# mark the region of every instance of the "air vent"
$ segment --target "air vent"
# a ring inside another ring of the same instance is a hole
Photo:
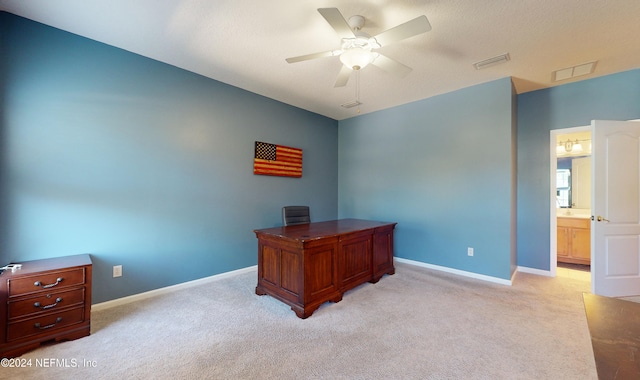
[[[560,81],[576,77],[590,74],[594,71],[597,61],[587,63],[559,70],[553,72],[553,81]]]
[[[510,60],[509,52],[504,54],[500,55],[481,61],[474,63],[473,66],[478,70],[491,66],[499,64],[504,63]]]
[[[347,108],[352,108],[361,105],[362,103],[356,100],[348,103],[341,104],[342,107]]]

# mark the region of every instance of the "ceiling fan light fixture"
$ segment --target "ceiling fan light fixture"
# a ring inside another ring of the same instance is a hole
[[[365,67],[374,61],[378,54],[371,51],[380,47],[376,40],[365,35],[364,35],[353,38],[346,38],[342,40],[342,53],[339,59],[344,65],[353,70],[359,70]]]
[[[351,48],[344,51],[340,56],[340,61],[346,66],[354,70],[359,70],[365,67],[369,64],[374,61],[378,54],[372,52],[369,50],[361,48]]]

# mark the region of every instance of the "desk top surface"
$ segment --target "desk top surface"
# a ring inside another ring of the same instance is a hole
[[[584,293],[583,298],[592,344],[598,374],[600,379],[619,378],[640,378],[640,361],[636,354],[640,349],[640,303]]]
[[[398,223],[392,222],[385,222],[356,219],[341,219],[328,221],[278,227],[254,230],[254,231],[259,238],[261,234],[275,236],[286,239],[305,241],[341,235],[349,233],[387,226],[394,226]]]

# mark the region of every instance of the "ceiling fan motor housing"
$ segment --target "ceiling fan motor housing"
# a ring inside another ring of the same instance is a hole
[[[354,15],[349,18],[348,23],[351,28],[355,31],[359,31],[363,27],[365,23],[365,19],[363,16],[359,15]]]

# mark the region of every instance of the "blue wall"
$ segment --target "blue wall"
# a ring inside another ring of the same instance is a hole
[[[399,257],[505,279],[509,279],[514,266],[515,180],[515,152],[513,148],[515,99],[510,78],[499,80],[381,111],[341,121],[339,131],[339,216],[398,222],[396,233],[395,255]],[[467,257],[467,247],[474,247],[475,257]]]
[[[257,243],[252,229],[281,225],[281,206],[288,204],[308,204],[316,221],[337,218],[338,122],[174,67],[2,12],[0,18],[2,65],[0,69],[0,142],[1,146],[0,263],[90,252],[94,260],[94,302],[99,302],[257,264]],[[256,140],[303,148],[303,175],[301,179],[252,175],[254,144]],[[124,277],[112,279],[112,265],[123,264]]]
[[[640,118],[640,69],[625,72],[518,95],[518,223],[518,265],[543,270],[550,270],[549,254],[550,246],[550,198],[549,147],[551,130],[590,125],[591,120],[627,120]]]
[[[0,12],[0,227],[0,263],[91,252],[94,259],[95,303],[256,264],[256,242],[252,229],[280,225],[280,207],[285,204],[310,204],[313,220],[355,217],[399,222],[396,235],[396,256],[441,266],[507,279],[516,265],[549,270],[549,130],[588,125],[591,119],[640,119],[640,69],[515,96],[508,78],[342,121],[328,119],[153,60]],[[304,149],[304,176],[300,179],[252,175],[253,142],[257,140],[293,146]],[[124,264],[124,276],[113,280],[110,267]],[[475,247],[475,257],[467,257],[467,247]]]

